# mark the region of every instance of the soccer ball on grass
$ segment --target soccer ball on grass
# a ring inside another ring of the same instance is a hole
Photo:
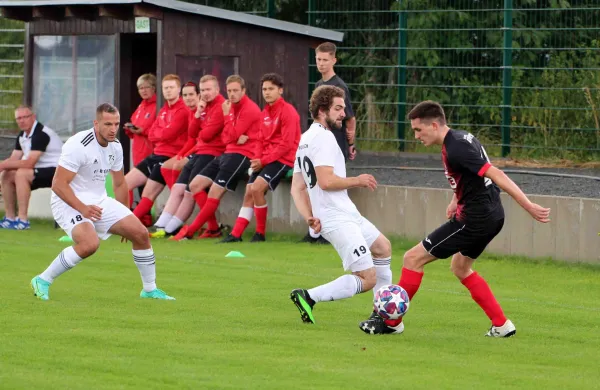
[[[377,314],[384,319],[397,319],[403,317],[409,309],[409,301],[408,293],[401,287],[397,285],[387,285],[382,287],[374,294],[374,309]]]

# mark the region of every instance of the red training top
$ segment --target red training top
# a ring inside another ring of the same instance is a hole
[[[149,133],[149,139],[154,145],[154,154],[163,156],[172,157],[178,153],[187,140],[187,135],[189,116],[189,109],[184,103],[181,97],[171,106],[167,103],[162,107],[155,122]]]
[[[139,134],[135,134],[125,128],[126,135],[132,140],[132,152],[133,164],[137,165],[153,152],[153,144],[148,140],[149,131],[153,124],[156,118],[156,93],[150,98],[142,101],[134,112],[131,117],[131,123],[138,128],[144,130]]]
[[[216,156],[221,155],[225,150],[225,145],[221,137],[224,126],[224,120],[225,120],[222,109],[222,105],[225,99],[220,93],[212,101],[208,103],[204,111],[199,118],[194,118],[197,125],[200,129],[197,139],[195,150],[194,148],[196,154],[206,154]]]
[[[225,153],[239,153],[251,159],[258,157],[262,148],[262,142],[260,129],[261,111],[257,104],[244,94],[240,102],[232,104],[230,112],[225,118],[225,123],[221,138],[226,145]],[[246,135],[249,139],[243,144],[238,146],[237,142],[241,135]]]
[[[263,150],[260,159],[263,167],[273,162],[278,161],[293,168],[296,151],[298,147],[301,135],[300,120],[299,114],[293,106],[280,97],[280,98],[271,105],[269,104],[263,109],[263,121],[261,125],[261,131],[263,142]]]

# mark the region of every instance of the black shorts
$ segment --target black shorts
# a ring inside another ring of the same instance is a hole
[[[170,159],[170,157],[159,155],[151,154],[139,163],[135,168],[139,170],[148,178],[152,180],[160,183],[166,186],[166,182],[160,170],[163,163]]]
[[[31,184],[31,189],[32,191],[36,189],[43,188],[50,188],[52,185],[52,181],[57,167],[46,167],[44,168],[33,168],[34,176],[33,180]]]
[[[202,170],[198,175],[204,176],[212,180],[216,184],[230,191],[235,191],[238,181],[246,175],[250,165],[250,160],[242,154],[234,153],[226,153],[215,159]]]
[[[216,158],[215,156],[203,154],[196,154],[191,156],[179,175],[176,183],[186,185],[186,190],[189,191],[189,184],[196,176],[201,171]]]
[[[439,259],[445,259],[457,253],[475,259],[480,256],[486,247],[501,230],[504,223],[504,218],[493,220],[483,224],[474,225],[458,221],[453,218],[442,225],[426,237],[421,243],[429,253]]]
[[[253,172],[248,181],[248,184],[252,184],[259,177],[263,178],[268,184],[271,191],[274,191],[277,187],[280,181],[292,168],[278,161],[275,161],[263,167],[261,171],[257,172]]]

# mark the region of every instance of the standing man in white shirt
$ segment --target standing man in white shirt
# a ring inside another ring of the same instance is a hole
[[[291,192],[296,206],[308,225],[330,242],[341,257],[345,271],[351,271],[351,275],[344,275],[329,283],[310,289],[296,289],[291,292],[291,299],[299,310],[303,321],[307,323],[314,323],[313,308],[316,303],[349,298],[356,294],[371,290],[375,292],[382,286],[391,284],[391,243],[374,225],[361,215],[347,193],[347,188],[362,187],[374,190],[377,185],[373,175],[363,174],[357,177],[346,177],[345,158],[331,130],[340,128],[345,115],[344,91],[340,87],[330,86],[321,86],[314,91],[311,97],[309,107],[314,122],[301,138],[296,156]]]
[[[132,241],[134,261],[139,270],[143,284],[141,298],[174,299],[156,287],[155,259],[146,228],[132,213],[128,207],[128,190],[123,171],[123,152],[121,144],[116,138],[120,123],[120,114],[112,104],[105,103],[97,107],[94,128],[77,133],[65,143],[52,184],[51,206],[54,218],[60,226],[74,241],[74,245],[63,250],[43,273],[33,278],[31,283],[35,296],[43,300],[49,300],[49,286],[56,278],[96,252],[99,246],[99,238],[105,240],[113,234],[123,237],[122,241]],[[111,172],[116,200],[107,196],[105,184],[108,173]]]
[[[36,189],[50,187],[58,162],[63,144],[59,136],[51,129],[37,121],[36,115],[30,106],[19,106],[15,111],[15,118],[18,126],[21,131],[17,138],[14,150],[9,158],[0,163],[1,183],[5,206],[5,216],[0,222],[0,228],[19,230],[25,230],[30,228],[28,217],[28,209],[31,192]],[[18,205],[18,213],[14,205]]]

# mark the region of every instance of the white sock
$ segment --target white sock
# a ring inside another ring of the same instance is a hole
[[[344,275],[329,283],[307,290],[310,296],[315,302],[339,300],[351,297],[358,293],[362,292],[362,281],[358,276],[352,275]]]
[[[382,286],[386,285],[390,285],[392,282],[391,257],[382,259],[380,258],[373,258],[373,262],[375,266],[376,274],[376,284],[373,289],[373,293],[379,290]]]
[[[251,221],[254,214],[254,208],[252,207],[242,207],[240,210],[239,214],[238,216],[245,219],[249,221]],[[265,206],[262,207],[266,207],[266,204]]]
[[[309,227],[309,233],[312,238],[318,238],[322,235],[320,233],[316,233],[313,229]]]
[[[173,216],[165,228],[165,232],[171,234],[184,224],[184,221],[175,216]]]
[[[79,263],[82,259],[75,251],[72,246],[71,246],[64,249],[53,261],[50,265],[43,273],[39,275],[42,279],[50,283],[56,278],[65,272],[69,270]]]
[[[144,291],[148,292],[153,291],[156,287],[155,257],[152,248],[148,249],[138,250],[132,250],[134,261],[140,273],[143,284]]]
[[[173,215],[167,212],[165,212],[163,211],[160,216],[159,218],[154,225],[156,227],[162,228],[166,227],[168,223],[173,217]]]

